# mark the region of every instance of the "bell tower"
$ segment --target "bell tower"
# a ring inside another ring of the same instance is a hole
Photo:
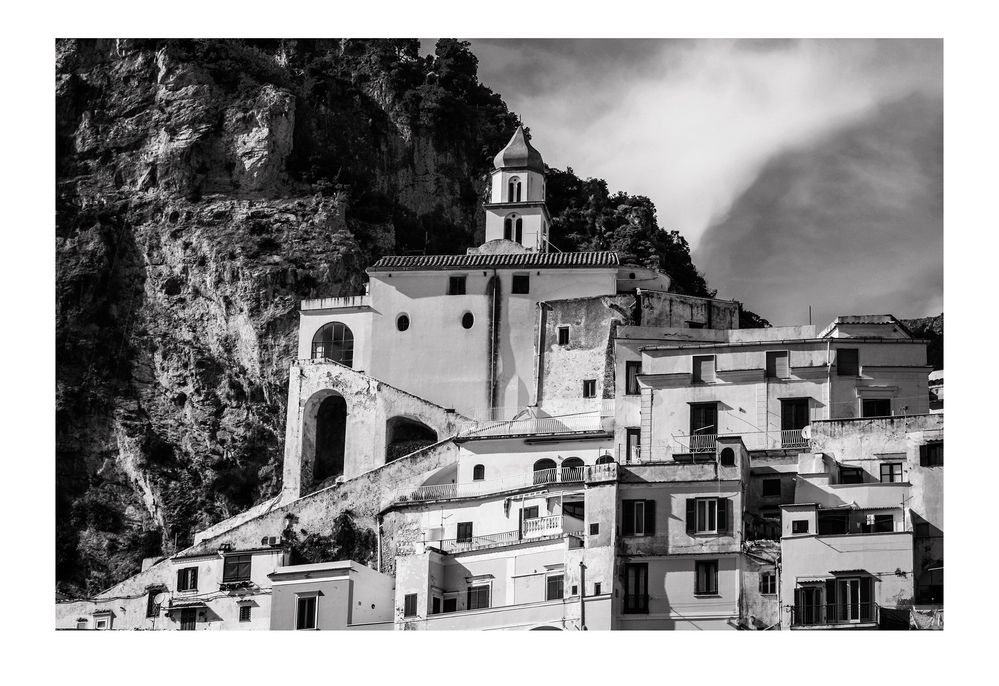
[[[491,173],[490,201],[484,204],[486,215],[486,242],[499,239],[506,239],[520,244],[530,252],[548,252],[548,231],[551,221],[545,202],[545,188],[544,165],[541,155],[528,141],[521,125],[504,149],[494,157],[494,169]]]

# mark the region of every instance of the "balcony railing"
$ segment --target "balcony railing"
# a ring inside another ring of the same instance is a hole
[[[463,538],[442,540],[438,542],[428,542],[428,544],[439,548],[442,552],[451,553],[462,552],[516,543],[521,540],[520,532],[515,530],[493,534]]]
[[[476,496],[500,493],[511,490],[539,485],[563,483],[580,483],[590,481],[603,481],[616,479],[616,463],[568,467],[558,467],[516,474],[501,479],[477,481],[459,484],[424,485],[417,488],[411,493],[404,496],[401,500],[424,501]]]
[[[876,603],[869,602],[865,603],[842,603],[819,605],[798,605],[792,607],[792,626],[802,627],[807,626],[836,626],[854,624],[873,623],[878,621],[879,607]]]
[[[564,521],[563,516],[559,515],[552,515],[537,518],[527,519],[523,521],[523,538],[531,538],[559,534],[565,532],[563,527]]]
[[[488,422],[484,427],[466,432],[461,436],[467,438],[474,438],[519,435],[552,435],[572,433],[601,431],[605,418],[595,414],[580,414],[555,417],[536,417],[506,421]]]
[[[808,451],[811,445],[810,439],[804,438],[800,429],[765,432],[736,432],[721,434],[700,434],[673,436],[669,448],[675,453],[713,453],[716,448],[716,443],[719,438],[732,437],[741,437],[746,448],[751,450],[796,449]]]

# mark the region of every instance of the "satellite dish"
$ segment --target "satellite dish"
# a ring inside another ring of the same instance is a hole
[[[155,595],[153,599],[153,603],[157,605],[161,605],[166,602],[168,598],[168,594],[161,591]]]
[[[801,433],[802,437],[807,440],[810,440],[811,436],[811,429],[810,425],[806,425],[806,426],[802,428]]]

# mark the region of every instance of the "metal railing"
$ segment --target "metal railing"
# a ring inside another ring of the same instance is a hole
[[[580,483],[588,481],[602,481],[615,479],[617,466],[614,462],[605,464],[551,468],[517,474],[499,479],[458,484],[423,485],[400,497],[399,501],[425,501],[485,495],[539,485],[563,483]]]
[[[865,603],[847,603],[821,604],[814,605],[802,604],[792,607],[792,626],[825,626],[869,623],[878,622],[879,607],[876,603],[869,602]]]
[[[535,417],[505,421],[487,422],[485,426],[462,433],[460,437],[476,437],[522,435],[550,435],[598,431],[602,429],[603,420],[608,419],[597,414],[581,414],[555,417]]]
[[[689,453],[693,454],[714,452],[716,448],[716,443],[719,438],[740,437],[748,450],[795,449],[810,450],[811,440],[802,436],[801,429],[764,432],[735,432],[719,434],[698,434],[673,436],[668,444],[673,453]],[[655,444],[652,451],[655,452]]]
[[[520,531],[516,530],[493,534],[454,539],[448,539],[437,542],[428,542],[428,544],[439,548],[442,552],[451,553],[468,551],[497,546],[513,544],[522,541]]]

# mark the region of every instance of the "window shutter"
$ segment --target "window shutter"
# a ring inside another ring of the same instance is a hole
[[[645,535],[655,535],[655,508],[656,500],[645,500]]]
[[[766,573],[761,572],[759,576],[759,592],[762,594],[766,592],[765,585]]]
[[[787,352],[780,352],[775,355],[775,367],[774,371],[777,378],[789,378],[789,361]]]
[[[729,499],[725,498],[718,498],[717,503],[718,531],[719,534],[727,534],[731,533],[730,518],[730,512],[731,508]]]
[[[189,588],[198,588],[198,568],[194,567],[191,571]]]
[[[177,590],[185,590],[184,580],[185,570],[182,569],[177,571],[177,585],[176,583]]]
[[[696,533],[697,527],[696,499],[692,498],[688,498],[686,501],[686,531],[688,534],[692,534]]]
[[[924,444],[919,446],[920,464],[922,466],[927,466],[928,445]]]
[[[628,536],[634,534],[634,500],[623,500],[622,523],[622,535]]]
[[[825,583],[826,591],[826,596],[825,601],[826,609],[837,604],[836,596],[836,579],[827,579]],[[822,615],[820,612],[820,618]]]

